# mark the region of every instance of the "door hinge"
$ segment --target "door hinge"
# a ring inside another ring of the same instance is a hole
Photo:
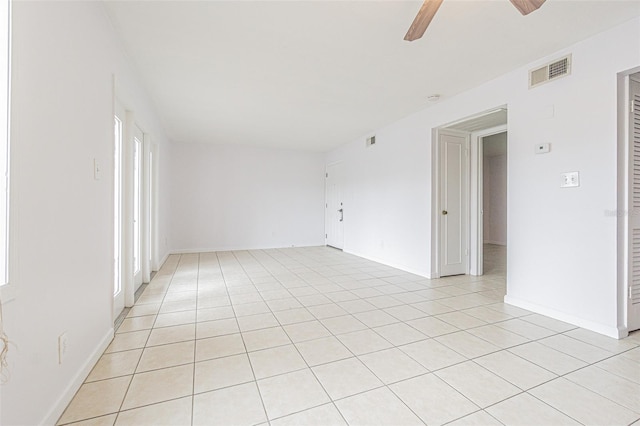
[[[328,173],[327,174],[326,172],[325,177],[328,178]]]
[[[325,239],[328,238],[328,234],[325,234]]]
[[[326,204],[325,207],[328,208],[328,204]]]

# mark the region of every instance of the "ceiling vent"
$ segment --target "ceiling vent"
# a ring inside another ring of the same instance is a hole
[[[533,88],[545,83],[571,74],[571,55],[568,55],[560,59],[547,64],[539,68],[529,71],[529,88]]]
[[[366,140],[366,147],[369,147],[375,145],[376,141],[376,139],[375,134],[374,136],[368,137]]]

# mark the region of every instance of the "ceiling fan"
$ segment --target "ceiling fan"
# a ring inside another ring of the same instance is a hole
[[[404,38],[404,40],[411,41],[421,38],[438,10],[443,1],[444,0],[425,0]],[[513,5],[518,9],[522,15],[527,15],[541,7],[546,0],[510,0]]]

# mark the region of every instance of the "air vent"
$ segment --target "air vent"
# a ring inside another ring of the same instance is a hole
[[[366,140],[366,146],[369,147],[376,144],[376,138],[374,134],[374,136],[368,137]]]
[[[571,55],[568,55],[560,59],[547,64],[542,67],[530,71],[529,76],[529,89],[545,83],[571,74]]]

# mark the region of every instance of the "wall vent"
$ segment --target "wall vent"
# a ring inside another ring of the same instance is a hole
[[[374,136],[368,137],[366,140],[366,147],[371,147],[369,146],[375,145],[376,141],[376,139],[375,134]]]
[[[571,74],[571,55],[567,55],[567,56],[549,63],[543,66],[529,71],[529,89],[545,83]]]

